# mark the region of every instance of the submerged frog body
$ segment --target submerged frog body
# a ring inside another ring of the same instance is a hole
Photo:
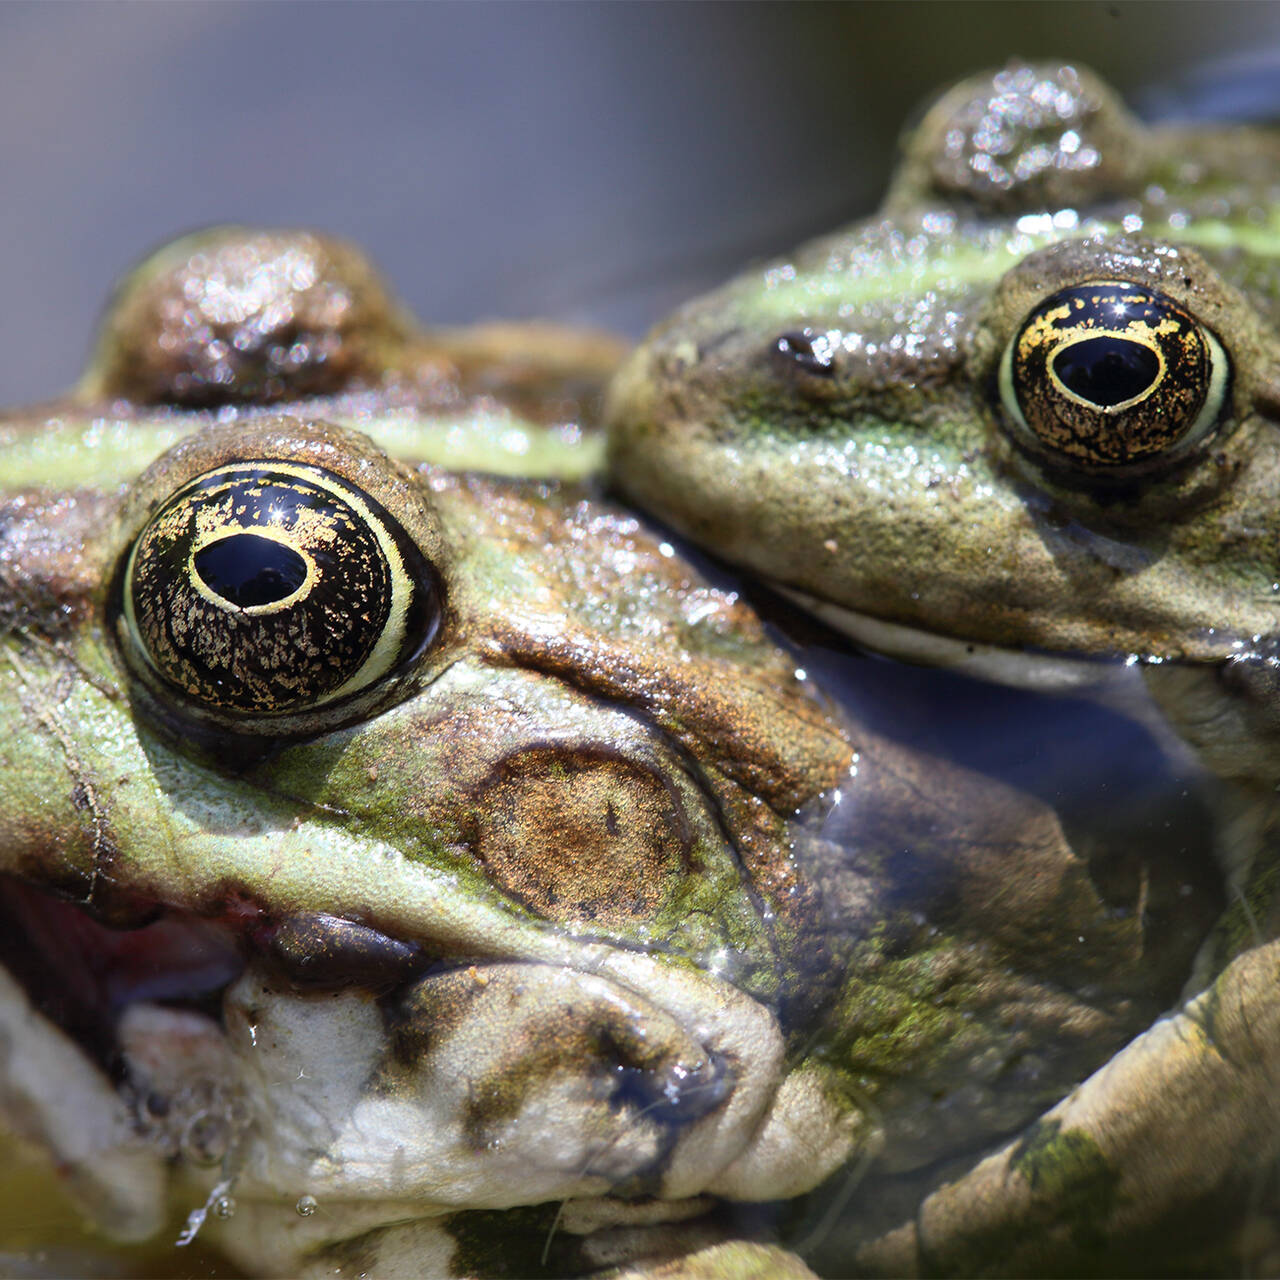
[[[0,420],[7,458],[0,509],[0,691],[7,733],[0,747],[0,1029],[6,1049],[0,1094],[10,1126],[50,1151],[72,1197],[106,1232],[125,1241],[199,1231],[252,1273],[415,1275],[578,1274],[617,1265],[719,1275],[806,1273],[802,1262],[771,1243],[775,1216],[741,1205],[786,1200],[875,1169],[857,1245],[826,1230],[829,1271],[880,1266],[875,1237],[903,1196],[933,1187],[949,1164],[1020,1132],[1174,1001],[1218,905],[1203,853],[1079,823],[1074,844],[1048,806],[977,774],[888,741],[824,702],[735,593],[707,581],[656,532],[573,482],[492,474],[590,470],[589,400],[613,354],[599,339],[518,329],[426,337],[401,316],[353,252],[310,235],[221,231],[172,245],[125,284],[86,382],[67,400]],[[1060,1150],[1031,1129],[1037,1160]]]

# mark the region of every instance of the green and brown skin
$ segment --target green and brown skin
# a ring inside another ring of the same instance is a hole
[[[654,331],[613,382],[608,463],[617,490],[688,536],[766,578],[866,645],[916,660],[954,664],[1000,680],[1108,685],[1115,664],[1135,663],[1175,729],[1223,781],[1253,830],[1232,870],[1244,887],[1221,932],[1218,962],[1243,951],[1202,1001],[1233,1010],[1230,1023],[1191,1010],[1121,1055],[1127,1066],[1086,1086],[1063,1145],[1029,1135],[866,1254],[863,1264],[887,1273],[1075,1267],[1130,1231],[1136,1258],[1159,1245],[1137,1225],[1158,1201],[1184,1207],[1163,1220],[1191,1231],[1268,1167],[1280,1130],[1254,1066],[1274,1059],[1274,944],[1244,950],[1276,935],[1273,794],[1280,748],[1280,557],[1280,339],[1280,133],[1242,128],[1145,128],[1090,74],[1066,66],[1013,67],[967,80],[943,96],[909,138],[882,210],[694,300]],[[1204,436],[1124,470],[1112,445],[1070,460],[1021,434],[1000,389],[1002,356],[1039,305],[1065,288],[1116,280],[1164,294],[1218,338],[1231,366],[1226,403]],[[1087,1222],[1061,1215],[1057,1177],[1034,1175],[1026,1153],[1052,1149],[1071,1174]],[[1187,1134],[1213,1131],[1215,1150],[1202,1161],[1169,1158]],[[778,352],[787,335],[818,339],[821,369]],[[1159,1178],[1145,1162],[1149,1150],[1162,1152]]]
[[[756,269],[689,305],[656,329],[615,381],[610,414],[610,467],[619,491],[701,543],[794,591],[857,634],[860,619],[999,649],[1215,665],[1274,646],[1278,634],[1280,395],[1276,325],[1280,310],[1280,134],[1253,129],[1145,129],[1089,74],[1049,65],[975,77],[943,97],[911,136],[881,212]],[[1000,398],[999,359],[1024,319],[1040,301],[1073,284],[1117,279],[1159,289],[1219,337],[1231,363],[1229,400],[1214,429],[1188,452],[1138,473],[1070,465],[1026,445]],[[821,334],[835,354],[821,377],[777,355],[780,335]]]
[[[764,1243],[738,1240],[717,1205],[801,1196],[849,1157],[877,1153],[883,1170],[908,1173],[1019,1131],[1174,999],[1214,910],[1201,868],[1098,838],[1072,849],[1052,811],[1008,788],[878,739],[818,698],[738,595],[706,581],[642,522],[569,479],[592,469],[590,404],[617,350],[601,338],[517,327],[427,336],[401,315],[354,251],[312,235],[222,230],[171,245],[123,285],[84,384],[63,401],[1,418],[0,525],[0,841],[6,947],[0,985],[6,1119],[51,1151],[76,1201],[118,1239],[162,1232],[168,1204],[191,1208],[221,1187],[240,1207],[205,1228],[250,1272],[494,1275],[633,1267],[656,1274],[742,1276],[802,1268]],[[422,652],[349,698],[252,716],[202,703],[147,663],[121,601],[129,552],[156,511],[195,477],[245,458],[319,467],[370,496],[431,564],[442,620]],[[199,980],[203,1013],[171,1004]],[[191,947],[205,948],[213,977],[192,976]]]

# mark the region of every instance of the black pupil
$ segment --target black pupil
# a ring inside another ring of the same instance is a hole
[[[1133,399],[1151,387],[1159,374],[1159,359],[1153,351],[1141,343],[1115,336],[1100,336],[1075,343],[1060,350],[1053,358],[1053,371],[1065,387],[1080,398],[1102,407],[1111,407]]]
[[[193,556],[194,570],[212,592],[240,608],[267,605],[286,598],[298,589],[306,579],[307,564],[295,550],[279,542],[250,533],[240,533],[209,543]]]

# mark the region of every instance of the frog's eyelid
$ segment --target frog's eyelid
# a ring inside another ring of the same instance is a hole
[[[1210,378],[1201,410],[1187,434],[1188,440],[1198,440],[1209,431],[1221,415],[1226,403],[1231,363],[1217,336],[1209,329],[1202,325],[1201,332],[1209,351],[1210,361]]]
[[[1030,433],[1031,429],[1022,411],[1013,386],[1013,375],[1012,371],[1014,340],[1006,344],[1000,363],[998,375],[998,388],[1001,402],[1005,410],[1022,431]]]

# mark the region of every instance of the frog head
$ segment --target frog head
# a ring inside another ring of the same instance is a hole
[[[1276,325],[1278,137],[1265,131],[1145,128],[1091,75],[1068,66],[1018,66],[967,81],[942,97],[909,137],[883,209],[869,218],[749,272],[679,312],[656,330],[620,373],[612,396],[610,458],[617,488],[701,543],[751,568],[874,649],[1035,682],[1054,667],[1027,654],[1219,666],[1245,653],[1270,654],[1277,640],[1276,482],[1280,471]],[[1066,662],[1044,680],[1066,679]]]
[[[61,1044],[66,1079],[31,1082],[17,1111],[47,1139],[72,1077],[98,1131],[85,1150],[54,1142],[84,1201],[120,1236],[146,1236],[163,1213],[162,1176],[171,1158],[235,1189],[241,1236],[253,1232],[253,1202],[286,1206],[293,1228],[253,1248],[254,1267],[301,1248],[294,1237],[349,1236],[401,1218],[622,1194],[678,1201],[753,1178],[735,1171],[761,1135],[830,1111],[825,1138],[770,1166],[784,1192],[815,1181],[844,1157],[857,1126],[836,1114],[816,1074],[791,1076],[787,1045],[819,1000],[781,1001],[813,905],[794,864],[803,811],[816,818],[853,763],[848,738],[736,596],[710,585],[632,517],[572,486],[445,471],[424,462],[456,426],[505,415],[495,471],[514,432],[573,458],[608,343],[551,341],[540,330],[477,333],[480,352],[412,328],[353,251],[315,236],[220,231],[171,245],[128,281],[106,318],[95,363],[75,396],[4,420],[14,466],[3,501],[4,905],[13,1017],[48,1014],[32,1062]],[[309,1195],[325,1212],[304,1220],[291,1207]]]

